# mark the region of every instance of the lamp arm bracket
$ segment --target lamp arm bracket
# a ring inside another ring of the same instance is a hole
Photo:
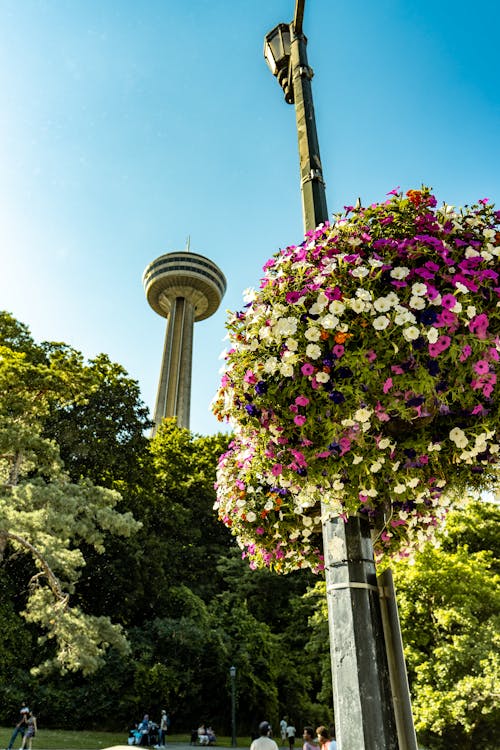
[[[319,182],[325,187],[325,182],[321,170],[317,169],[311,169],[309,173],[306,176],[302,178],[301,183],[303,185],[308,182],[315,180]]]
[[[300,66],[298,70],[299,75],[303,77],[305,77],[309,80],[310,80],[314,77],[314,73],[313,69],[309,66]]]

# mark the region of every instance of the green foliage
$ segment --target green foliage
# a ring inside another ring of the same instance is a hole
[[[3,315],[0,321],[6,323],[6,332],[1,340],[13,342],[19,351],[1,345],[0,351],[0,560],[13,553],[29,555],[34,563],[34,572],[29,581],[29,591],[23,614],[28,622],[41,626],[45,633],[39,643],[49,639],[58,644],[54,655],[49,653],[39,669],[56,664],[62,670],[80,670],[89,674],[99,666],[106,648],[111,644],[126,650],[126,641],[120,628],[111,624],[109,617],[97,617],[70,604],[70,596],[85,561],[78,545],[83,541],[99,552],[103,551],[105,533],[127,535],[139,527],[130,513],[121,515],[114,509],[120,497],[115,491],[95,486],[88,480],[73,484],[63,471],[58,448],[54,441],[43,434],[44,422],[55,405],[61,409],[82,401],[92,382],[79,353],[63,345],[35,347],[23,326],[16,326],[11,316]]]
[[[411,685],[416,729],[425,744],[433,748],[458,747],[491,750],[499,746],[498,728],[500,724],[498,689],[500,675],[500,577],[497,572],[499,562],[491,550],[481,549],[479,532],[498,549],[498,507],[490,504],[473,502],[461,513],[450,513],[445,532],[441,536],[442,546],[437,548],[429,546],[410,564],[401,563],[394,567],[394,572],[405,651]]]

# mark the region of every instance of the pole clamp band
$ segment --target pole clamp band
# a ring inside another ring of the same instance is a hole
[[[364,589],[374,591],[379,593],[379,589],[378,586],[366,583],[360,582],[356,582],[348,581],[350,582],[331,584],[327,585],[327,593],[334,590],[339,590],[348,588],[359,589]]]

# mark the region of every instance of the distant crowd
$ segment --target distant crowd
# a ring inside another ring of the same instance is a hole
[[[166,710],[162,709],[159,723],[150,720],[149,714],[144,714],[143,719],[135,725],[129,731],[128,744],[142,746],[153,747],[157,750],[165,748],[167,741],[167,735],[170,725],[170,720]]]

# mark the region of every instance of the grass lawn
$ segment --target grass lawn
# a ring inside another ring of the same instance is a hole
[[[79,731],[39,729],[33,741],[33,750],[98,750],[116,745],[127,745],[128,732],[118,732]],[[5,749],[14,728],[0,728],[0,749]],[[169,735],[167,739],[167,750],[168,750],[168,743],[189,743],[189,735],[187,734]],[[231,737],[217,737],[217,747],[231,747]],[[237,746],[243,748],[250,748],[250,737],[237,738]],[[21,739],[18,735],[15,742],[14,750],[19,750]]]

